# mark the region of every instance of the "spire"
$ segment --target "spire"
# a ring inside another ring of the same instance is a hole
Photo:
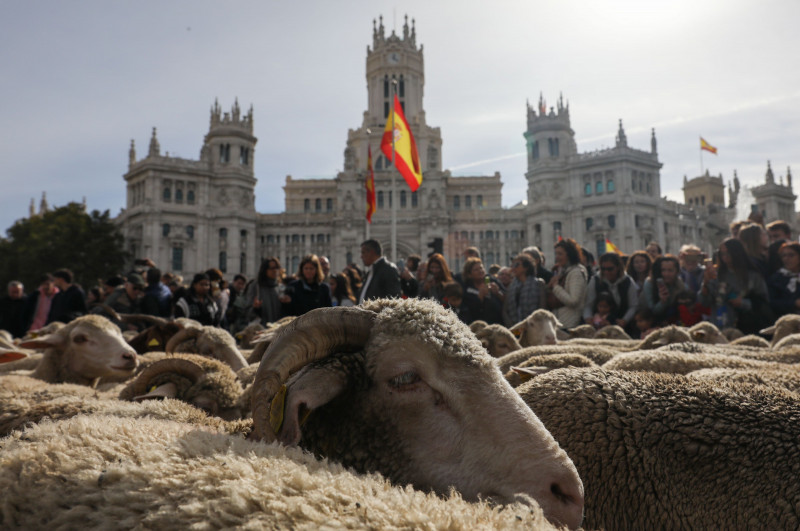
[[[129,170],[134,165],[136,161],[136,157],[135,144],[133,139],[131,139],[131,142],[129,152]]]
[[[404,17],[403,36],[403,40],[408,40],[409,36],[409,31],[408,18],[407,13]]]
[[[232,115],[234,123],[239,121],[240,113],[240,109],[238,101],[238,97],[235,97],[235,102],[232,108]]]
[[[157,139],[156,131],[156,127],[153,127],[152,134],[149,147],[149,151],[148,156],[151,157],[156,157],[160,155],[160,146]]]
[[[734,172],[734,181],[733,179],[734,184],[734,188],[737,193],[737,195],[740,190],[740,183],[738,177],[737,171],[735,169]]]
[[[39,212],[40,216],[49,211],[49,207],[48,203],[46,199],[46,192],[42,192],[42,198],[40,202]]]
[[[651,130],[651,153],[655,155],[656,153],[657,155],[657,144],[654,127]]]
[[[544,99],[541,91],[540,90],[539,109],[540,116],[545,116],[546,114],[546,103]]]
[[[31,218],[35,216],[36,215],[35,208],[35,199],[31,197],[31,201],[29,207],[29,217]]]
[[[791,191],[792,188],[792,179],[791,170],[789,166],[787,166],[787,185]]]
[[[768,166],[767,171],[765,176],[766,178],[766,183],[769,184],[774,184],[775,181],[773,172],[771,168],[771,164],[769,160],[768,161]]]
[[[616,140],[616,147],[627,147],[627,140],[623,126],[621,118],[619,121],[619,127]]]
[[[412,46],[416,47],[416,38],[415,23],[415,19],[412,18],[411,37],[411,42]]]
[[[684,187],[688,184],[688,179],[686,175],[684,175],[683,179]]]

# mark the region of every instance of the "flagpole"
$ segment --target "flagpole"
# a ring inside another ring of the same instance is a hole
[[[370,221],[365,214],[365,240],[370,240]],[[366,131],[367,135],[368,147],[368,159],[372,159],[371,158],[370,153],[371,153],[370,149],[371,129],[367,127]],[[369,210],[369,206],[370,202],[368,197],[369,191],[365,185],[365,200],[366,210]],[[372,164],[371,160],[368,166],[367,175],[365,179],[365,183],[370,177],[369,173],[372,171]]]
[[[703,176],[704,172],[703,163],[703,154],[702,143],[702,139],[701,137],[700,158],[700,165],[701,169],[700,176]]]
[[[397,236],[396,231],[396,208],[397,200],[395,190],[395,174],[397,170],[395,147],[395,115],[394,102],[396,98],[397,88],[397,80],[393,78],[391,82],[392,90],[391,98],[392,134],[392,161],[393,169],[390,173],[391,177],[390,199],[391,207],[391,261],[397,262],[396,243]]]

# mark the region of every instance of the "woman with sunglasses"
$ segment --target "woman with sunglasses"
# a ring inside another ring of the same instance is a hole
[[[283,270],[277,257],[269,257],[262,261],[257,276],[247,287],[245,291],[245,301],[248,308],[247,317],[248,323],[257,320],[264,326],[280,319],[284,316],[283,303],[288,301],[283,292],[285,287],[283,283]]]
[[[211,289],[211,282],[209,276],[204,273],[199,273],[194,276],[190,287],[177,301],[175,305],[175,318],[184,317],[193,319],[205,326],[218,326],[221,318],[221,314],[217,305],[211,297],[210,293]]]

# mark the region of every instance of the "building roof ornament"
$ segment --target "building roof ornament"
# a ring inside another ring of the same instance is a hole
[[[771,164],[769,160],[767,162],[767,170],[765,175],[765,179],[767,184],[773,184],[775,183],[774,176],[773,172],[771,168]]]
[[[656,153],[657,155],[657,144],[654,127],[651,130],[651,153],[655,155]]]
[[[153,127],[152,132],[151,140],[150,140],[148,156],[151,157],[158,157],[160,154],[160,145],[157,139],[157,131],[156,127]]]
[[[619,127],[616,139],[616,147],[627,147],[627,140],[626,135],[623,128],[622,119],[619,119]]]

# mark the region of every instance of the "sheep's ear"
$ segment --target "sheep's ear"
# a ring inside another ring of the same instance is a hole
[[[28,357],[27,353],[16,351],[4,351],[0,353],[0,363],[5,363],[14,361]]]
[[[273,400],[270,409],[270,423],[280,442],[286,445],[297,445],[302,437],[302,426],[313,411],[329,402],[346,389],[347,385],[347,375],[342,371],[333,370],[331,366],[318,366],[301,372],[280,391]]]
[[[705,338],[707,334],[705,330],[695,330],[693,334],[696,338],[703,339]]]
[[[763,329],[759,332],[759,334],[766,335],[774,335],[776,329],[775,325],[770,326],[770,327]]]
[[[525,382],[539,375],[543,374],[547,372],[552,369],[547,367],[535,366],[531,366],[527,367],[512,367],[511,370],[518,374],[521,382]]]
[[[19,346],[26,349],[45,349],[58,347],[60,344],[60,342],[53,340],[56,339],[51,336],[39,339],[35,339],[23,342]]]

